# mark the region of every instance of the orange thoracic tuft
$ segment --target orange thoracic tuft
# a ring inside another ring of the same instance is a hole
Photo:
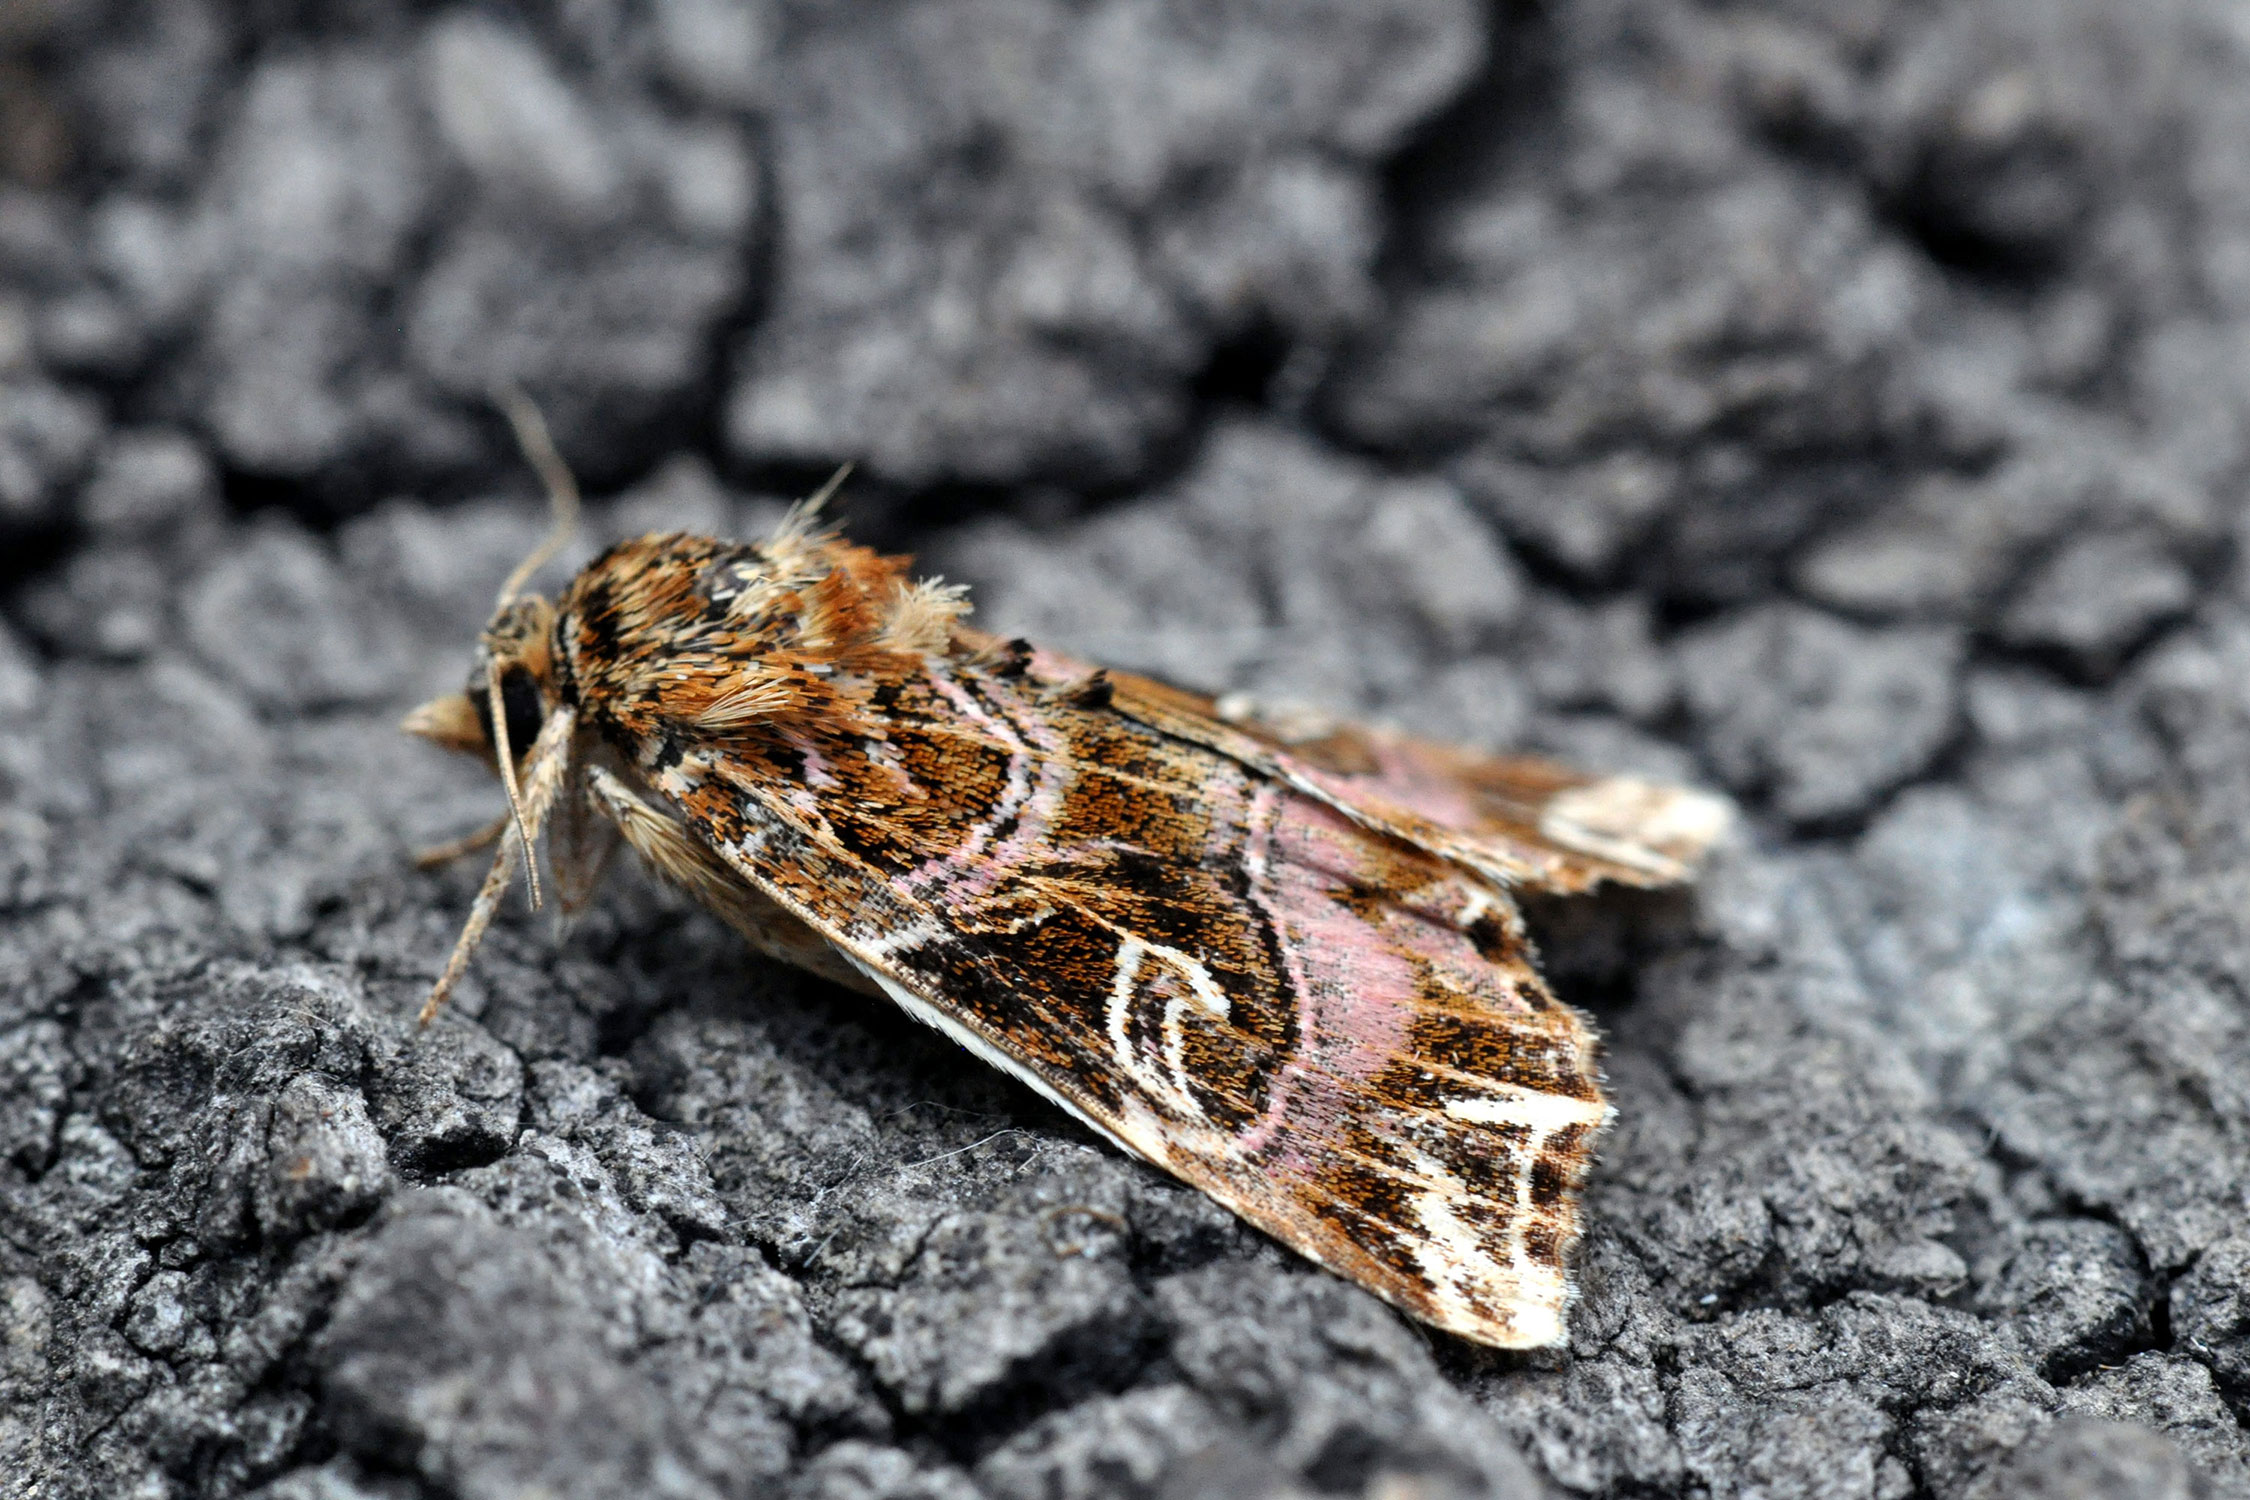
[[[945,650],[966,604],[958,590],[912,581],[905,558],[886,557],[836,538],[786,535],[756,548],[677,534],[645,536],[616,546],[588,567],[558,602],[558,646],[569,660],[571,679],[590,709],[603,707],[634,733],[658,719],[723,738],[765,724],[811,733],[857,732],[864,727],[859,706],[875,678],[914,669],[923,653]]]

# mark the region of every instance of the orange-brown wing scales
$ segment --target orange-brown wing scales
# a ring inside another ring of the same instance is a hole
[[[859,734],[768,733],[653,752],[644,771],[701,840],[933,1019],[1008,1065],[1125,1146],[1182,1176],[1318,1262],[1355,1278],[1419,1317],[1483,1342],[1521,1347],[1559,1341],[1578,1191],[1603,1117],[1591,1036],[1578,1015],[1551,999],[1530,964],[1515,912],[1500,888],[1423,851],[1371,832],[1257,769],[1109,710],[1098,691],[956,660],[875,684]]]

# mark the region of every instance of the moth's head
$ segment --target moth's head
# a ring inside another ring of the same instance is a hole
[[[546,537],[518,564],[501,587],[492,614],[480,636],[477,657],[464,691],[427,702],[408,714],[400,727],[440,746],[477,757],[494,766],[515,799],[514,772],[559,704],[551,645],[554,609],[544,597],[523,592],[529,581],[570,539],[580,506],[576,484],[560,456],[536,407],[520,390],[505,388],[493,391],[493,399],[510,421],[524,454],[546,484],[552,521]]]
[[[551,640],[553,608],[543,596],[529,595],[500,603],[480,636],[475,660],[462,691],[425,702],[407,715],[400,727],[439,746],[480,759],[497,768],[499,735],[505,733],[510,759],[519,764],[559,702],[554,673]]]

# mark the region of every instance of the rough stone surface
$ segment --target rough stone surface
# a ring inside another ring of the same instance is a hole
[[[727,412],[729,441],[746,456],[822,461],[853,453],[901,480],[1116,482],[1142,472],[1186,422],[1190,383],[1222,343],[1257,331],[1299,345],[1310,359],[1371,313],[1381,226],[1372,166],[1453,95],[1476,69],[1483,26],[1467,0],[1322,0],[1281,10],[1253,3],[1110,0],[1086,7],[1042,0],[939,1],[795,17],[774,57],[776,168],[786,212],[775,248],[771,314],[745,340]]]
[[[89,0],[21,8],[0,26],[0,1495],[298,1500],[626,1494],[843,1500],[1817,1496],[1869,1500],[2250,1496],[2250,510],[2250,37],[2223,3],[1369,0],[1288,8],[1127,0],[819,7],[745,0],[326,7]],[[625,871],[568,935],[510,905],[444,1020],[410,1022],[474,889],[475,870],[415,871],[409,854],[492,816],[491,780],[394,733],[405,707],[458,684],[495,587],[544,526],[485,389],[525,384],[596,498],[565,566],[642,529],[756,532],[816,466],[861,459],[846,519],[976,587],[983,621],[1130,667],[1730,790],[1747,818],[1692,899],[1539,907],[1552,974],[1603,1026],[1612,1098],[1566,1351],[1504,1356],[1447,1341],[1307,1266],[884,1005],[772,968],[681,901]]]

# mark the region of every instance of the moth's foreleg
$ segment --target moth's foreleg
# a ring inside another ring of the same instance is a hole
[[[770,899],[729,865],[724,858],[696,839],[677,816],[642,796],[606,767],[591,766],[585,775],[592,803],[609,817],[626,843],[658,875],[722,919],[765,954],[866,994],[882,994],[877,984],[855,968],[825,937]]]
[[[613,817],[601,816],[603,810],[596,806],[590,780],[590,768],[581,757],[569,770],[548,837],[548,855],[558,899],[558,929],[567,926],[591,902],[602,874],[620,839]]]
[[[642,797],[606,767],[590,766],[585,773],[591,803],[604,813],[628,846],[663,880],[724,915],[739,880],[690,836],[675,817]]]
[[[460,980],[512,881],[519,844],[501,837],[495,857],[447,963],[418,1013],[417,1025],[427,1026],[440,1010]]]
[[[422,849],[413,855],[413,862],[417,869],[432,870],[489,846],[508,829],[512,820],[512,814],[503,813],[478,829],[454,839]]]
[[[463,974],[489,926],[508,887],[519,855],[532,856],[532,845],[563,784],[569,760],[568,747],[575,716],[565,708],[550,716],[532,747],[522,784],[521,809],[522,841],[509,840],[505,835],[514,813],[502,818],[496,856],[444,969],[418,1014],[418,1024],[427,1025],[442,1007]]]

